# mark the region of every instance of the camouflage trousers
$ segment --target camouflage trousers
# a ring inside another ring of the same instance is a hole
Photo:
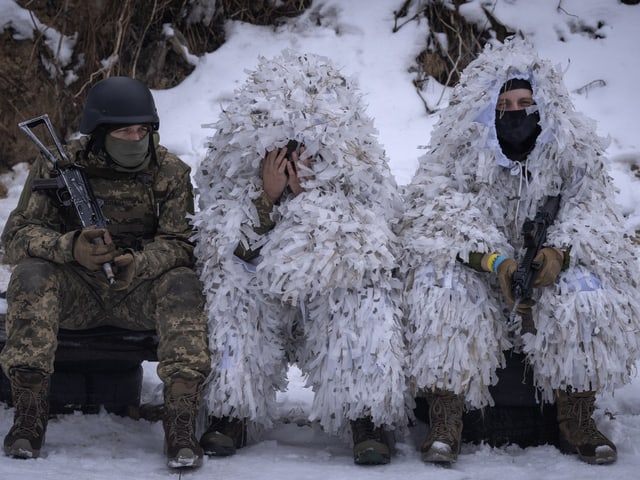
[[[59,327],[79,330],[107,325],[133,330],[156,330],[159,340],[158,353],[158,375],[165,382],[174,375],[189,379],[205,380],[210,371],[207,325],[204,309],[204,297],[199,279],[192,269],[181,267],[170,270],[154,279],[138,281],[125,291],[113,291],[106,282],[102,271],[91,272],[73,264],[60,265],[39,258],[27,258],[18,264],[12,273],[7,292],[8,307],[6,325],[7,341],[0,355],[0,363],[6,375],[14,367],[33,368],[52,374]]]

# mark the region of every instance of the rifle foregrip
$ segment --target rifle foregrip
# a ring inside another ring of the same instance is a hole
[[[31,187],[32,191],[49,190],[57,189],[61,186],[58,178],[42,178],[40,179],[36,179],[32,180]]]

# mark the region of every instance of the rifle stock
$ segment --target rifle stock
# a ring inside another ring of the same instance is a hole
[[[41,152],[52,164],[58,176],[51,178],[35,179],[32,184],[32,190],[36,191],[43,190],[55,190],[59,200],[64,205],[74,207],[83,228],[93,227],[106,228],[108,222],[82,168],[69,160],[54,130],[47,114],[42,115],[19,123],[19,127],[35,144]],[[56,152],[60,158],[53,154],[31,130],[41,124],[45,125],[54,144]],[[107,262],[101,266],[110,284],[114,284],[115,278],[111,264]],[[106,242],[104,238],[99,238],[94,241],[99,244]]]

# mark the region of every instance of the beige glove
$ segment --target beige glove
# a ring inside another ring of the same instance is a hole
[[[112,287],[115,291],[124,290],[130,287],[135,276],[136,269],[134,253],[125,253],[114,258],[113,263],[116,268],[115,275],[115,281]]]
[[[541,264],[535,276],[533,286],[537,288],[550,286],[556,281],[562,269],[564,258],[563,252],[555,248],[549,247],[545,247],[540,250],[534,259],[534,262]]]
[[[73,257],[78,263],[87,269],[93,271],[99,270],[103,264],[112,261],[116,255],[115,246],[112,242],[105,244],[104,241],[105,235],[108,239],[108,233],[106,229],[88,228],[83,229],[75,240],[73,246]]]
[[[508,258],[500,263],[496,272],[499,280],[500,287],[503,293],[509,304],[513,304],[515,301],[512,295],[511,289],[512,283],[512,279],[513,273],[517,270],[518,266],[516,261],[512,258]]]
[[[513,297],[511,289],[512,283],[512,277],[518,266],[516,261],[510,258],[507,258],[499,264],[497,271],[500,286],[503,293],[509,304],[512,305],[516,302]],[[531,309],[535,302],[533,299],[522,299],[519,303],[516,310],[520,316],[530,315]]]

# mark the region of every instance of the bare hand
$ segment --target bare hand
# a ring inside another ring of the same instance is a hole
[[[263,160],[262,167],[263,188],[265,193],[274,205],[279,200],[286,187],[289,180],[285,170],[287,167],[286,152],[286,148],[276,149],[269,151]]]
[[[309,158],[303,159],[305,160],[300,160],[298,153],[294,151],[291,156],[293,160],[293,165],[288,161],[286,167],[289,178],[289,184],[288,184],[293,195],[296,196],[306,190],[300,185],[300,179],[298,175],[300,171],[300,165],[302,165],[309,169],[310,165]],[[300,155],[305,152],[304,146],[300,146]]]

